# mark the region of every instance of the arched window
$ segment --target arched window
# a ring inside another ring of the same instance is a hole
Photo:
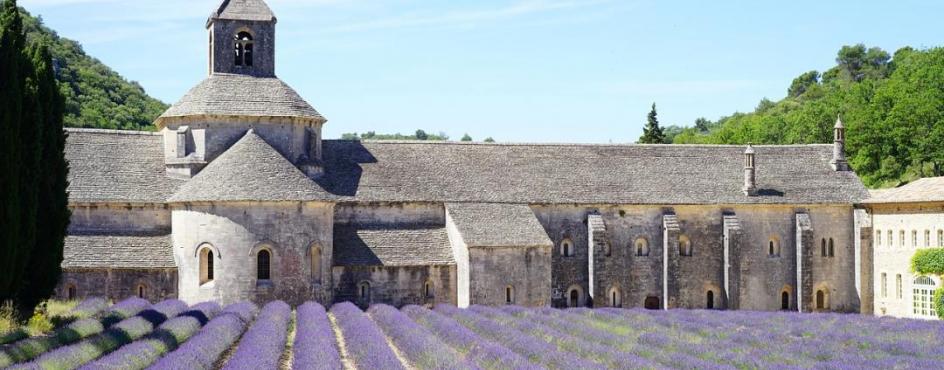
[[[892,247],[894,246],[893,241],[893,232],[892,230],[888,230],[886,231],[887,237],[887,245],[888,247]]]
[[[825,238],[821,239],[821,255],[822,257],[826,257],[827,255],[827,243]]]
[[[834,243],[833,238],[829,238],[827,252],[827,256],[830,257],[834,257]]]
[[[636,256],[644,257],[649,255],[649,249],[647,240],[644,238],[639,238],[634,242],[635,252]]]
[[[358,297],[360,301],[369,303],[371,299],[371,290],[370,283],[365,281],[366,282],[361,282],[358,286]]]
[[[561,255],[564,257],[570,257],[574,256],[574,249],[572,241],[569,239],[564,239],[561,243]]]
[[[781,310],[789,310],[790,306],[790,293],[784,290],[781,294]]]
[[[209,247],[205,247],[200,250],[199,255],[200,285],[210,282],[214,280],[214,264],[215,264],[213,251]]]
[[[424,297],[427,298],[432,298],[433,296],[432,282],[431,281],[427,281],[424,285]]]
[[[880,230],[876,230],[876,244],[880,246],[882,245],[882,231]]]
[[[925,230],[924,233],[924,242],[923,246],[928,247],[932,246],[931,245],[931,234],[930,230]]]
[[[310,263],[311,279],[313,283],[320,283],[322,279],[321,278],[322,273],[321,268],[321,248],[318,246],[312,246],[310,249]]]
[[[679,256],[693,256],[693,251],[692,244],[688,237],[683,235],[679,237]]]
[[[253,37],[249,32],[243,31],[236,34],[234,39],[235,47],[235,66],[244,66],[251,67],[253,64]]]
[[[621,299],[622,301],[621,293],[619,288],[614,286],[609,289],[608,297],[610,306],[613,307],[621,307],[622,305]]]
[[[902,289],[902,275],[900,274],[896,274],[896,298],[898,299],[902,299],[902,294],[903,296]]]
[[[138,298],[146,298],[147,294],[147,290],[146,285],[142,284],[139,284],[136,289]]]
[[[771,257],[779,257],[780,255],[780,248],[779,241],[777,238],[773,237],[769,240],[768,245],[768,256]]]
[[[505,293],[505,303],[508,304],[514,304],[515,300],[515,296],[514,287],[509,285],[510,286],[506,286]]]
[[[706,294],[706,308],[709,309],[714,309],[715,307],[715,299],[714,292],[710,290],[708,290]]]
[[[816,293],[816,308],[819,309],[825,309],[825,295],[824,291],[820,290],[819,289]]]
[[[936,306],[933,298],[934,292],[937,288],[936,282],[930,276],[917,276],[913,282],[913,312],[915,316],[926,318],[937,318],[936,313]]]
[[[579,293],[576,289],[572,289],[569,294],[568,308],[569,307],[577,307],[579,304]]]
[[[903,247],[906,245],[905,238],[906,240],[905,232],[904,230],[900,230],[899,233],[899,244],[902,248]]]
[[[268,250],[262,249],[257,254],[257,280],[270,280],[270,272],[271,254]]]
[[[917,247],[918,245],[918,239],[917,230],[912,230],[911,234],[912,236],[912,247]]]
[[[77,290],[75,285],[73,284],[69,284],[67,288],[67,299],[70,300],[75,300],[77,297]]]
[[[942,247],[944,247],[944,230],[938,230],[937,233],[937,246]]]
[[[646,309],[655,310],[660,308],[661,302],[659,297],[653,296],[649,296],[645,298],[644,303],[644,308]]]

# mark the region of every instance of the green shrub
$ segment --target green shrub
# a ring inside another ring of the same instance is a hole
[[[944,275],[944,248],[933,248],[931,249],[923,249],[916,252],[911,259],[911,269],[913,273],[924,275],[932,274],[937,275]]]
[[[933,301],[935,305],[936,313],[939,318],[944,319],[944,286],[935,290],[933,298]]]

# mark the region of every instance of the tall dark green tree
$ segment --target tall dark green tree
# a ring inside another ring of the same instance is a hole
[[[643,129],[643,133],[638,142],[645,144],[663,144],[667,142],[662,128],[660,127],[657,116],[656,104],[652,103],[652,108],[647,117],[647,124]]]
[[[22,211],[20,205],[20,172],[19,165],[21,157],[20,126],[22,119],[22,96],[25,84],[21,72],[25,39],[22,28],[22,21],[15,0],[8,0],[2,3],[2,12],[0,16],[0,127],[0,207],[0,272],[0,302],[7,302],[13,300],[23,267],[26,250],[20,241]]]

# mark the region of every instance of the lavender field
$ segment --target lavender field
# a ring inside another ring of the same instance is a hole
[[[905,320],[854,315],[687,310],[653,311],[634,309],[534,309],[511,306],[461,309],[449,306],[396,308],[377,304],[365,312],[346,302],[326,308],[314,302],[293,309],[283,302],[273,302],[261,307],[245,302],[222,307],[212,302],[189,306],[175,299],[153,304],[133,298],[109,306],[101,300],[84,301],[74,309],[75,319],[46,336],[23,339],[0,345],[0,368],[27,369],[517,369],[944,369],[944,324],[938,321]]]

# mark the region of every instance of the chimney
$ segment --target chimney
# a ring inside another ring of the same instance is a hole
[[[834,127],[834,136],[833,157],[830,163],[832,167],[835,171],[849,171],[850,168],[844,154],[845,148],[844,144],[845,140],[845,130],[841,117],[837,116],[837,120]]]
[[[757,193],[755,177],[755,151],[751,144],[749,143],[744,153],[745,157],[744,178],[744,184],[743,191],[746,196],[753,196]]]

